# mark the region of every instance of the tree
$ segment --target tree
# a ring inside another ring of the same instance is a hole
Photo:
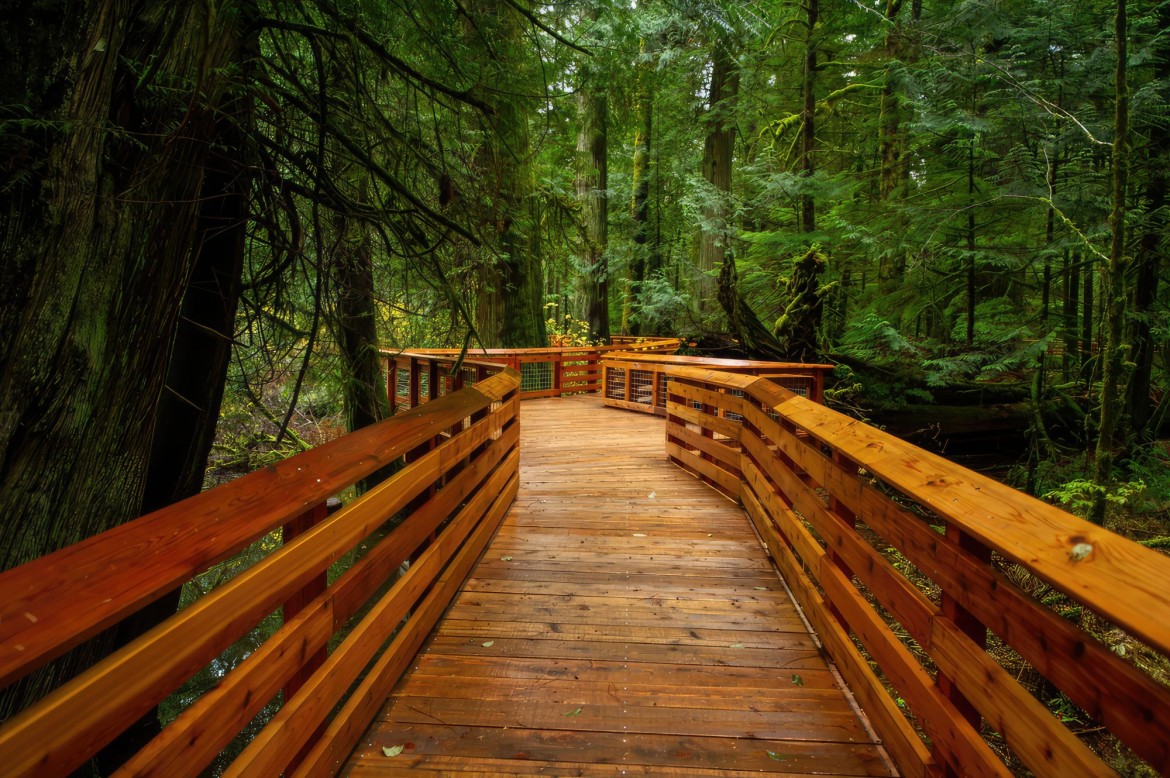
[[[475,39],[484,53],[475,92],[492,110],[482,124],[483,145],[476,163],[490,188],[489,221],[482,226],[490,250],[481,267],[477,306],[477,329],[483,346],[536,347],[548,345],[543,316],[541,253],[531,160],[530,127],[531,95],[523,44],[524,18],[518,9],[528,6],[497,0],[475,0],[478,22]]]
[[[591,339],[608,342],[610,336],[607,250],[608,240],[608,110],[607,89],[604,82],[605,71],[596,67],[586,58],[581,61],[577,96],[579,125],[577,143],[577,191],[583,224],[581,259],[584,275],[587,320]],[[583,21],[596,24],[601,12],[596,2],[590,2],[583,15]]]

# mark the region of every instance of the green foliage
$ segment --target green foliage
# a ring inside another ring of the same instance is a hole
[[[1111,489],[1084,479],[1076,479],[1065,483],[1058,488],[1044,494],[1044,498],[1057,503],[1070,510],[1083,516],[1088,516],[1097,495],[1102,495],[1108,503],[1117,506],[1128,506],[1132,504],[1135,497],[1146,489],[1145,481],[1138,480],[1115,484]]]

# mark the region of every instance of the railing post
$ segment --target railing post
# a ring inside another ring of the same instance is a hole
[[[553,356],[552,368],[553,372],[553,388],[555,392],[554,396],[558,397],[562,396],[565,364],[565,359],[564,350],[556,352]]]
[[[394,357],[386,357],[387,392],[387,396],[389,411],[390,415],[395,415],[397,408],[397,359]]]
[[[440,397],[440,388],[439,383],[442,379],[441,378],[438,360],[432,359],[428,361],[428,386],[427,397],[429,401]]]
[[[306,585],[289,597],[282,606],[282,613],[284,624],[288,622],[307,606],[312,600],[325,591],[327,584],[327,571],[323,571],[311,579]],[[307,532],[326,518],[330,509],[326,502],[321,502],[293,519],[282,527],[282,543],[286,545]],[[289,678],[282,691],[282,697],[285,702],[292,698],[314,672],[324,663],[327,653],[324,647],[308,658],[299,670]]]
[[[409,364],[408,393],[408,401],[411,408],[418,407],[420,391],[419,390],[420,379],[419,360],[414,357],[409,357]]]
[[[980,648],[985,650],[987,642],[987,628],[975,615],[961,605],[947,590],[943,588],[940,600],[940,606],[944,616],[949,619]],[[936,676],[939,689],[955,707],[963,718],[978,732],[981,725],[981,714],[949,677],[940,670]],[[990,549],[948,521],[946,528],[945,542],[952,544],[974,556],[981,564],[990,565],[991,559]],[[962,775],[961,766],[956,764],[952,755],[940,751],[939,746],[935,743],[933,756],[938,764],[945,765],[945,774],[950,778],[958,778]]]

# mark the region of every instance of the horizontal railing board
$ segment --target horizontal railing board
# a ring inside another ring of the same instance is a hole
[[[198,775],[230,739],[259,711],[298,666],[301,657],[325,645],[331,637],[401,565],[463,499],[474,493],[518,441],[518,427],[511,424],[498,441],[493,441],[485,453],[460,472],[415,513],[411,521],[399,525],[302,612],[278,630],[212,690],[182,712],[157,738],[124,765],[119,776],[167,776]],[[490,491],[499,486],[490,477],[484,488]],[[329,620],[323,623],[316,617],[318,613],[328,614]]]
[[[312,578],[409,503],[492,434],[494,419],[486,418],[466,433],[447,441],[350,504],[168,620],[6,722],[0,730],[0,760],[19,775],[36,771],[67,772],[83,762],[85,753],[93,753],[145,713]],[[467,395],[477,402],[465,407],[455,403],[449,411],[459,415],[486,400],[474,390]]]
[[[176,587],[353,483],[381,469],[467,413],[487,396],[495,396],[507,380],[493,378],[468,395],[408,412],[290,458],[56,552],[0,575],[0,686],[6,686]],[[385,424],[394,424],[395,438],[384,440]],[[247,520],[235,520],[230,512],[249,512]]]

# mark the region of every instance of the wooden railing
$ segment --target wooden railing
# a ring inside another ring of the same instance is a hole
[[[1170,650],[1170,558],[789,392],[766,379],[688,368],[669,368],[666,451],[675,463],[742,503],[809,620],[904,775],[1012,775],[982,732],[996,730],[1000,749],[1039,776],[1108,775],[1114,772],[1017,680],[1021,674],[1047,678],[1052,698],[1060,693],[1147,762],[1154,774],[1170,775],[1170,690],[1080,626],[1096,625],[1145,644],[1144,654],[1163,662]],[[1080,619],[1067,619],[1047,604],[1060,599],[1081,607]]]
[[[6,686],[268,534],[286,528],[285,542],[278,550],[0,726],[0,775],[68,775],[283,603],[283,625],[250,656],[189,707],[119,771],[118,775],[196,776],[268,702],[285,690],[281,709],[226,770],[228,775],[330,775],[356,742],[467,575],[516,494],[518,479],[518,375],[510,369],[476,384],[0,575],[0,686]],[[404,460],[404,467],[329,518],[321,508],[329,497],[389,465]],[[371,549],[331,584],[325,580],[330,565],[368,539]],[[353,615],[366,613],[326,657],[325,646]],[[394,580],[406,560],[410,569]]]
[[[472,349],[463,354],[459,349],[427,349],[397,352],[386,352],[389,402],[393,408],[410,408],[457,390],[467,383],[509,367],[521,374],[520,399],[526,399],[596,392],[601,388],[600,362],[604,355],[616,352],[658,353],[671,354],[681,345],[678,339],[660,338],[618,345],[513,349]]]
[[[668,354],[619,352],[607,355],[602,362],[603,403],[608,406],[666,415],[667,385],[670,379],[668,368],[675,366],[696,367],[767,378],[774,383],[818,403],[823,401],[825,374],[834,367],[827,364],[795,363],[729,359]]]

